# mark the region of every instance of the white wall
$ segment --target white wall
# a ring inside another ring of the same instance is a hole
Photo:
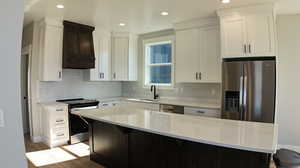
[[[278,93],[277,120],[279,127],[279,144],[284,147],[300,149],[300,83],[300,15],[283,15],[278,17],[277,23],[278,39],[279,52],[278,55]]]
[[[1,22],[0,31],[0,75],[1,79],[0,86],[0,109],[4,110],[5,123],[5,127],[0,128],[0,167],[7,168],[23,168],[27,166],[27,163],[25,159],[25,154],[23,133],[21,116],[22,116],[21,110],[20,81],[21,38],[24,6],[23,0],[0,0],[0,24]]]

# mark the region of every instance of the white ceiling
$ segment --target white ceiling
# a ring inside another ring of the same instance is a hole
[[[217,9],[237,6],[242,6],[255,3],[274,2],[278,2],[277,6],[279,7],[278,11],[285,13],[284,11],[296,12],[300,11],[300,0],[231,0],[232,3],[225,5],[220,2],[220,0],[26,0],[25,7],[25,19],[24,24],[26,25],[34,20],[38,20],[44,17],[53,17],[64,20],[68,20],[102,27],[114,31],[129,31],[137,33],[143,33],[172,28],[172,24],[175,23],[196,18],[205,17],[212,17],[217,16],[215,12]],[[65,4],[65,9],[57,9],[56,4]],[[169,16],[161,16],[160,11],[169,11]],[[127,24],[124,28],[118,25],[121,21]]]

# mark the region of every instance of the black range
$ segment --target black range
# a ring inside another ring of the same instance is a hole
[[[77,98],[79,99],[71,99],[57,100],[57,102],[68,104],[69,118],[69,132],[70,136],[69,140],[69,144],[73,144],[88,140],[88,124],[78,116],[71,114],[72,111],[75,111],[85,109],[94,109],[98,108],[99,102],[100,101],[94,100],[85,99],[81,98]]]

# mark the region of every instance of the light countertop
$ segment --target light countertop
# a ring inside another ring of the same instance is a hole
[[[214,101],[203,100],[197,99],[176,98],[161,98],[158,100],[152,101],[152,102],[140,99],[141,98],[123,98],[123,100],[130,101],[148,103],[158,104],[173,105],[184,106],[191,107],[195,107],[213,109],[221,109],[221,104]]]
[[[53,106],[67,106],[69,105],[65,103],[52,101],[53,102],[49,101],[51,102],[39,102],[38,104],[42,105]]]
[[[156,104],[175,105],[189,107],[203,108],[212,109],[221,109],[221,105],[218,101],[214,100],[201,99],[189,98],[179,98],[163,97],[158,100],[149,102],[151,101],[141,100],[145,98],[138,98],[120,97],[114,97],[110,98],[95,98],[95,99],[100,101],[100,103],[106,102],[109,101],[127,101],[136,102],[147,103]],[[53,101],[45,102],[39,102],[39,104],[47,105],[51,105],[64,104],[63,102],[56,102],[54,99]]]
[[[251,122],[228,120],[195,116],[191,116],[159,112],[138,108],[130,108],[124,105],[119,106],[111,107],[107,107],[99,109],[77,111],[72,114],[80,115],[80,116],[103,122],[117,125],[138,130],[162,135],[185,140],[207,144],[244,150],[265,153],[275,153],[277,145],[277,126],[273,124]]]

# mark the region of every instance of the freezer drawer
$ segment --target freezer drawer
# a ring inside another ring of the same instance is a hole
[[[184,108],[184,114],[187,115],[201,116],[206,117],[221,118],[221,114],[220,110],[216,109],[199,108],[185,107]]]

